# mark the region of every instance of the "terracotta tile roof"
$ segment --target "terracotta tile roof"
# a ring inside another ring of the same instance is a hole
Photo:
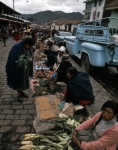
[[[80,20],[71,20],[61,19],[57,19],[59,20],[55,20],[51,23],[55,23],[57,25],[70,24],[76,25],[77,24],[81,22]]]
[[[118,6],[118,0],[113,0],[108,4],[106,4],[105,8],[110,7]]]

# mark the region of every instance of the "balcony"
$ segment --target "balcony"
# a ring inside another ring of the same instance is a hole
[[[91,12],[91,9],[85,9],[87,10],[83,10],[83,13]]]

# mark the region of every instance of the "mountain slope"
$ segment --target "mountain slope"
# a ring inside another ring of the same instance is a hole
[[[57,19],[62,19],[77,20],[82,20],[83,18],[83,14],[82,14],[78,12],[67,13],[60,11],[53,11],[55,12],[48,10],[47,11],[43,11],[33,14],[26,14],[28,15],[24,14],[23,16],[25,20],[26,19],[30,21],[34,21],[38,23],[45,23],[50,22]]]

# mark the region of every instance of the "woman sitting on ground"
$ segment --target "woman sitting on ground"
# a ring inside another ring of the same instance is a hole
[[[56,80],[56,82],[66,82],[64,83],[68,84],[68,79],[66,75],[67,71],[68,68],[73,66],[72,65],[70,62],[69,55],[68,53],[64,53],[62,56],[61,62],[58,68],[55,73],[57,77]]]
[[[112,150],[116,150],[116,146],[118,142],[118,103],[115,102],[111,100],[105,102],[102,107],[101,112],[98,113],[90,119],[86,121],[77,127],[76,128],[73,133],[73,142],[79,147],[78,150]]]
[[[86,105],[89,104],[93,103],[94,99],[93,90],[92,91],[92,86],[89,79],[89,74],[86,72],[78,72],[76,68],[75,67],[71,67],[67,69],[67,76],[69,80],[67,88],[64,94],[65,95],[64,97],[65,101],[69,103],[72,102],[74,104]]]
[[[66,48],[63,46],[61,46],[58,50],[57,60],[53,67],[54,68],[52,69],[56,71],[61,63],[62,61],[62,57],[65,52],[66,52]]]

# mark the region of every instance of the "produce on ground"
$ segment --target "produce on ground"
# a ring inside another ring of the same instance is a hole
[[[41,62],[42,61],[37,61],[36,63],[39,69],[40,67],[45,68],[47,67],[46,64]]]
[[[36,78],[46,78],[44,77],[49,78],[50,78],[53,73],[54,75],[54,72],[49,70],[37,70],[35,73]]]
[[[47,55],[42,52],[39,51],[36,56],[37,59],[41,61],[42,59],[42,61],[47,59]]]
[[[66,119],[57,118],[49,121],[52,122],[56,125],[55,126],[53,129],[47,130],[39,134],[25,134],[22,139],[21,144],[22,145],[24,145],[19,148],[19,150],[52,150],[73,150],[77,148],[76,145],[73,144],[72,139],[72,135],[74,128],[81,124],[80,123],[80,122],[75,120],[75,119],[70,118]],[[88,120],[91,116],[87,117],[81,117],[80,120],[84,120],[82,121]]]
[[[55,83],[45,78],[41,78],[40,80],[39,78],[39,85],[36,85],[37,83],[33,85],[33,89],[32,90],[34,91],[33,96],[41,96],[45,95],[56,94],[56,92],[63,92],[63,87],[60,86],[55,84]]]

